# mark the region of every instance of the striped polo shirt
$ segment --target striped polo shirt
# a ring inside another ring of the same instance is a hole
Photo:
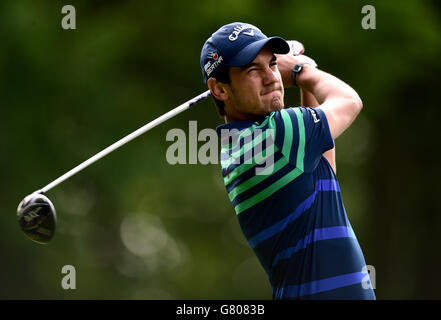
[[[227,193],[234,208],[243,233],[266,271],[272,287],[273,299],[375,299],[375,294],[371,287],[362,251],[349,221],[343,204],[337,179],[329,163],[323,156],[324,152],[333,148],[334,144],[324,112],[319,108],[309,108],[300,107],[285,109],[275,112],[257,121],[240,121],[232,122],[216,127],[221,140],[221,159],[222,173]]]

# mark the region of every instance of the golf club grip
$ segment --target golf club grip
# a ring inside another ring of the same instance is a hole
[[[77,166],[36,192],[40,193],[44,193],[48,191],[59,184],[82,170],[103,157],[139,136],[165,121],[188,109],[190,107],[202,101],[211,95],[210,90],[208,90],[203,93],[191,99],[154,120],[121,139],[111,145],[87,160]]]

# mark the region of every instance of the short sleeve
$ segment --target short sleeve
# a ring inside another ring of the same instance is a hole
[[[299,107],[295,108],[289,108],[273,113],[270,119],[269,128],[274,127],[275,133],[275,144],[285,157],[288,158],[289,162],[304,172],[310,172],[315,169],[323,153],[333,148],[334,144],[330,131],[327,119],[324,111],[319,108],[314,108]]]

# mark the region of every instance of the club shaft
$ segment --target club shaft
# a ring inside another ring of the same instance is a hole
[[[67,179],[79,172],[103,157],[139,136],[165,121],[188,109],[193,105],[205,99],[210,96],[210,91],[208,90],[203,93],[173,109],[163,115],[152,121],[116,142],[111,145],[74,168],[39,190],[37,191],[40,193],[44,193],[48,191]]]

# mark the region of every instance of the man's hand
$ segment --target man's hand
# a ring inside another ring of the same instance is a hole
[[[290,51],[291,52],[287,53],[297,57],[300,61],[300,63],[304,63],[309,64],[315,67],[317,67],[317,63],[311,58],[303,54],[305,51],[303,44],[295,40],[291,40],[286,42],[290,45]]]
[[[303,55],[304,50],[304,46],[300,42],[293,40],[287,41],[289,45],[291,50],[288,54],[280,55],[276,55],[278,64],[278,67],[281,74],[283,83],[285,88],[293,87],[292,76],[292,69],[295,64],[301,63],[305,64],[309,64],[315,67],[318,67],[315,61],[309,57]]]

